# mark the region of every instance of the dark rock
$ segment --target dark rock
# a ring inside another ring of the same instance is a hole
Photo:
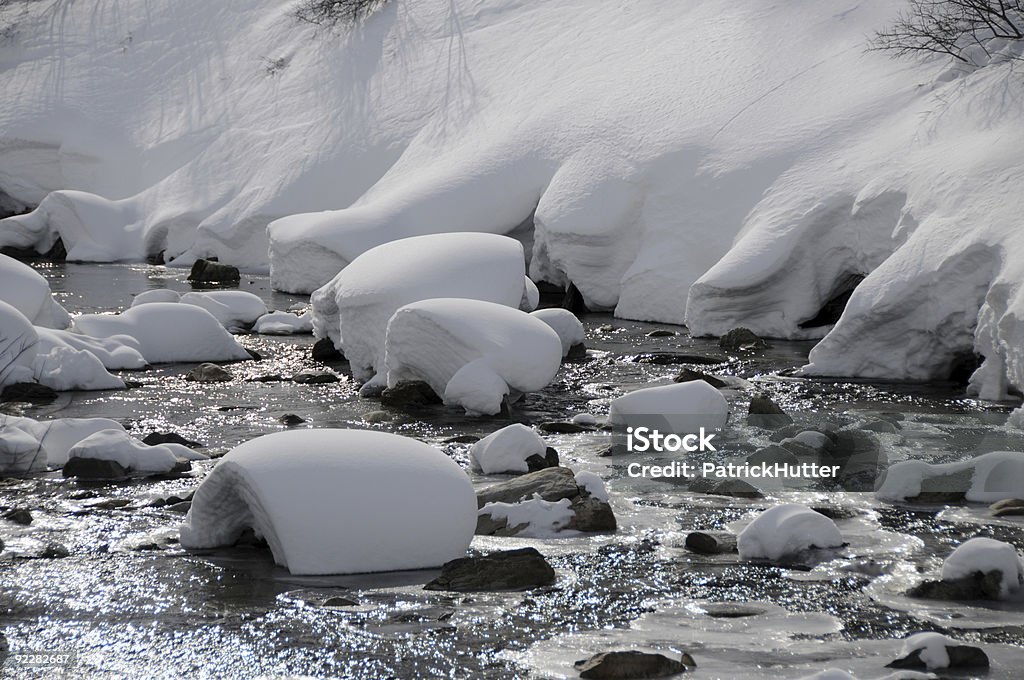
[[[887,467],[888,459],[878,439],[873,434],[857,430],[846,430],[835,433],[833,448],[821,452],[819,461],[822,466],[840,466],[836,482],[843,488],[850,491],[869,491],[874,490],[878,478]]]
[[[765,498],[763,493],[751,484],[741,479],[731,479],[717,480],[707,477],[697,477],[690,482],[689,490],[693,492],[731,497],[753,499]]]
[[[433,405],[441,404],[442,400],[425,381],[402,381],[394,386],[384,389],[380,396],[382,405],[393,408],[403,409],[410,408],[420,408]]]
[[[694,370],[685,367],[674,379],[674,382],[681,383],[702,380],[712,386],[719,389],[725,387],[726,383],[716,377]]]
[[[192,504],[191,501],[182,501],[175,503],[168,503],[163,509],[173,512],[185,514],[190,510]]]
[[[326,607],[345,607],[356,606],[360,603],[356,601],[345,597],[334,596],[326,599],[321,603],[321,606]]]
[[[585,315],[590,313],[583,296],[574,283],[570,282],[566,290],[560,305],[563,309],[566,309],[577,316]]]
[[[584,660],[577,661],[574,666],[579,673],[580,678],[596,680],[624,680],[667,677],[685,672],[687,668],[682,662],[671,659],[661,654],[638,651],[613,651],[598,654]]]
[[[719,338],[719,347],[726,351],[753,350],[765,349],[769,346],[767,342],[762,339],[749,329],[741,327],[731,330]]]
[[[35,383],[14,383],[5,386],[0,394],[0,402],[24,402],[41,405],[49,404],[57,399],[58,393],[54,390],[46,386]]]
[[[858,511],[840,506],[823,505],[811,506],[812,510],[833,520],[841,520],[854,518],[859,515]]]
[[[565,421],[549,421],[538,425],[537,428],[541,432],[553,434],[569,434],[593,431],[593,427]]]
[[[705,555],[729,554],[737,552],[737,542],[736,537],[725,532],[698,532],[690,532],[685,539],[685,547],[692,552]]]
[[[989,505],[994,517],[1017,516],[1024,515],[1024,499],[1005,499]]]
[[[170,443],[179,444],[193,449],[205,447],[202,443],[191,441],[186,439],[180,435],[172,432],[154,432],[147,435],[141,442],[151,446]]]
[[[959,579],[947,580],[927,580],[908,590],[906,594],[912,598],[952,601],[983,600],[999,600],[1001,595],[1002,571],[993,570],[986,573],[977,571],[968,576]]]
[[[744,618],[764,614],[765,610],[757,607],[742,603],[730,602],[718,602],[702,604],[700,606],[705,612],[707,616],[714,618],[723,618],[727,619]]]
[[[699,355],[686,354],[667,352],[651,352],[626,356],[622,360],[631,363],[635,363],[655,365],[673,365],[684,364],[707,365],[717,365],[727,362],[722,358],[710,357]]]
[[[89,510],[112,510],[125,507],[131,504],[131,500],[120,498],[111,498],[88,504],[87,506]]]
[[[208,259],[199,259],[193,265],[187,280],[195,284],[237,284],[240,280],[240,273],[237,267],[227,265]]]
[[[206,383],[227,382],[232,380],[234,376],[230,371],[216,364],[207,362],[198,365],[187,372],[185,376],[185,380]]]
[[[32,523],[32,516],[29,510],[24,508],[14,508],[4,513],[2,518],[20,525],[28,525]]]
[[[285,414],[278,418],[279,422],[289,427],[296,426],[306,422],[306,420],[295,414]]]
[[[763,463],[772,466],[777,464],[788,465],[799,465],[799,460],[791,451],[777,444],[772,444],[770,446],[760,449],[747,457],[745,462],[753,466],[761,465]]]
[[[572,500],[571,508],[574,512],[574,517],[566,528],[583,532],[615,532],[617,528],[617,521],[609,503],[589,495],[581,495]]]
[[[577,343],[570,346],[564,358],[571,361],[585,359],[587,356],[587,348],[585,343]]]
[[[647,337],[653,338],[668,337],[676,336],[678,334],[674,331],[665,329],[657,329],[648,333]]]
[[[551,447],[547,447],[544,456],[538,454],[534,454],[526,458],[525,461],[527,463],[529,472],[533,472],[549,468],[558,467],[560,463],[557,451]]]
[[[292,381],[298,384],[323,384],[340,382],[340,378],[334,373],[326,371],[318,371],[311,369],[303,369],[292,376]]]
[[[477,493],[478,508],[493,502],[515,503],[530,498],[536,493],[544,500],[551,502],[567,498],[571,499],[580,495],[581,491],[577,485],[573,471],[565,467],[553,467],[522,475],[486,488]]]
[[[449,444],[470,444],[475,443],[480,440],[480,437],[473,435],[464,435],[457,435],[444,440],[442,443]]]
[[[109,480],[113,481],[126,479],[128,475],[127,470],[115,461],[91,458],[71,457],[63,468],[62,474],[66,478],[74,477],[85,480]]]
[[[988,668],[990,664],[989,659],[984,651],[980,648],[966,645],[946,645],[945,650],[949,658],[949,664],[945,667],[950,669],[967,668],[977,669],[982,668]],[[915,650],[906,656],[887,664],[885,668],[906,669],[917,669],[930,670],[927,665],[920,657],[923,650]]]
[[[58,543],[48,543],[39,555],[40,558],[45,559],[62,559],[70,556],[70,551],[64,546]]]
[[[545,558],[535,548],[524,548],[453,560],[443,565],[440,575],[425,585],[424,590],[441,590],[465,592],[517,591],[552,585],[555,581],[555,572]]]
[[[746,422],[750,425],[767,429],[776,429],[793,423],[792,418],[788,415],[771,399],[765,395],[757,395],[751,401]]]
[[[251,348],[243,348],[250,356],[251,360],[258,361],[262,361],[263,357],[259,352]]]
[[[257,382],[264,383],[279,382],[283,382],[287,380],[286,378],[279,374],[270,374],[261,376],[254,377],[249,379],[248,382]]]
[[[345,361],[345,357],[343,353],[336,348],[330,338],[321,338],[315,342],[312,347],[311,354],[313,359],[319,361],[327,363],[340,362]]]

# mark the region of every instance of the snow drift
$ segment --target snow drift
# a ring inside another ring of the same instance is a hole
[[[72,258],[107,260],[163,255],[183,265],[205,255],[246,267],[270,267],[280,289],[312,291],[361,253],[389,240],[437,232],[476,231],[515,235],[526,245],[531,276],[558,284],[575,283],[589,306],[629,318],[683,322],[697,334],[719,334],[739,324],[767,336],[825,338],[811,356],[810,373],[925,380],[947,376],[960,353],[979,351],[986,361],[974,384],[987,397],[1024,385],[1024,232],[1021,228],[1024,122],[1018,111],[1024,87],[993,44],[994,62],[981,68],[951,66],[942,56],[916,64],[865,51],[866,37],[893,20],[902,3],[868,0],[844,8],[821,2],[610,0],[553,3],[536,0],[391,0],[357,29],[334,34],[294,20],[294,2],[251,0],[215,6],[200,0],[99,0],[88,4],[17,3],[3,12],[12,29],[0,52],[0,158],[0,205],[39,208],[0,224],[0,244],[46,250],[60,235]],[[818,311],[856,289],[839,321]]]
[[[193,549],[232,545],[244,529],[251,528],[268,542],[276,562],[294,574],[360,573],[437,567],[466,553],[476,527],[476,499],[468,476],[439,450],[412,439],[375,431],[320,429],[277,433],[256,438],[233,449],[214,468],[198,488],[180,535],[182,547]]]

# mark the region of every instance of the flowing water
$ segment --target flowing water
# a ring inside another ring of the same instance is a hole
[[[533,545],[548,557],[560,576],[555,587],[524,593],[445,594],[421,590],[434,571],[339,577],[296,577],[275,566],[268,553],[252,546],[190,555],[175,543],[182,514],[146,504],[155,497],[194,489],[215,461],[201,462],[183,479],[86,486],[53,473],[33,479],[0,480],[0,507],[28,507],[35,518],[28,527],[0,520],[0,629],[12,649],[76,653],[67,677],[201,678],[299,674],[326,677],[439,678],[573,677],[572,661],[609,649],[645,648],[690,652],[697,661],[696,678],[795,678],[829,667],[846,668],[865,678],[882,677],[885,664],[899,656],[899,638],[918,630],[935,630],[984,647],[994,662],[989,678],[1020,678],[1024,662],[1024,603],[954,604],[908,600],[901,592],[941,564],[941,557],[966,538],[983,533],[1024,547],[1023,518],[992,519],[986,507],[898,506],[881,503],[868,493],[778,489],[766,499],[750,500],[697,494],[672,481],[629,478],[623,456],[602,457],[610,435],[599,431],[546,437],[568,467],[593,471],[606,479],[620,526],[618,533],[543,539],[477,537],[472,547],[480,552]],[[632,361],[641,352],[673,352],[726,358],[710,371],[744,379],[726,393],[734,416],[723,437],[732,456],[766,446],[770,432],[745,426],[742,417],[754,392],[767,392],[803,425],[854,425],[880,418],[900,422],[898,433],[879,435],[891,462],[912,457],[944,462],[992,450],[1024,450],[1024,433],[1005,427],[1009,406],[975,402],[956,385],[913,386],[803,380],[792,376],[813,344],[776,342],[771,349],[728,359],[714,342],[685,336],[648,337],[658,326],[596,315],[585,318],[590,352],[586,361],[565,364],[553,384],[516,405],[510,419],[527,423],[567,419],[580,412],[605,414],[610,399],[640,385],[671,380],[681,367]],[[510,422],[508,418],[470,418],[443,407],[380,414],[380,403],[360,398],[351,377],[326,386],[248,380],[322,365],[310,359],[311,336],[240,336],[265,359],[231,365],[235,381],[213,385],[185,382],[188,365],[168,365],[122,375],[142,385],[123,391],[64,394],[51,406],[16,408],[33,418],[102,416],[118,420],[138,436],[169,429],[204,444],[215,456],[255,436],[284,429],[277,418],[290,412],[308,421],[302,427],[373,427],[436,444],[468,468],[468,445],[443,443],[453,435],[484,435]],[[736,556],[698,557],[682,547],[688,530],[741,528],[745,517],[777,500],[841,506],[852,516],[837,521],[848,545],[814,567],[787,568],[740,562]],[[154,288],[189,289],[184,271],[155,266],[38,264],[57,297],[72,313],[120,311],[135,294]],[[280,310],[307,299],[270,292],[267,277],[243,276],[242,286]],[[61,560],[37,557],[47,543],[61,543],[71,554]],[[4,669],[8,677],[54,677],[54,669]],[[359,604],[342,608],[319,606],[326,597],[341,594]],[[721,602],[746,603],[745,616],[722,616]],[[478,486],[498,480],[475,475]],[[386,483],[378,502],[389,503]]]

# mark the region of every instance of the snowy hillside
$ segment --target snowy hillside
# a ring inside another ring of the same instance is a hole
[[[1004,63],[960,74],[943,57],[919,64],[865,51],[867,39],[898,12],[901,2],[602,0],[392,0],[356,30],[333,32],[295,21],[293,3],[265,0],[98,0],[66,3],[15,3],[0,12],[0,154],[0,204],[37,211],[0,222],[0,244],[47,250],[60,234],[71,258],[104,261],[156,256],[184,265],[205,255],[255,269],[270,267],[277,288],[312,292],[360,253],[383,242],[417,234],[465,230],[512,234],[525,241],[533,279],[577,286],[589,305],[627,318],[687,323],[694,334],[721,334],[738,324],[777,337],[822,337],[831,326],[800,327],[864,276],[842,319],[811,355],[810,373],[915,379],[945,378],[957,356],[978,349],[988,360],[975,381],[984,396],[1001,397],[1009,384],[1024,385],[1024,224],[1024,116],[1024,81]]]

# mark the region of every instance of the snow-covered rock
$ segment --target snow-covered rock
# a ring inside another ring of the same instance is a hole
[[[166,473],[172,471],[178,464],[179,459],[190,460],[207,459],[206,455],[179,444],[162,444],[149,446],[131,437],[121,428],[101,430],[81,439],[68,450],[67,458],[87,458],[112,461],[117,463],[129,473]]]
[[[38,353],[38,335],[33,325],[19,310],[0,299],[0,387],[17,382],[31,382],[34,378],[33,363]]]
[[[972,459],[954,463],[934,464],[921,460],[900,461],[886,469],[884,480],[876,491],[876,496],[884,500],[903,501],[918,496],[927,484],[952,492],[965,492],[964,499],[973,502],[991,503],[1000,500],[1024,497],[1024,452],[989,452]],[[970,482],[966,484],[958,478],[965,473],[970,473]]]
[[[533,429],[522,424],[517,423],[496,431],[474,443],[470,450],[470,458],[473,468],[486,474],[496,474],[514,472],[528,472],[529,468],[526,459],[534,455],[545,456],[547,445],[543,438]]]
[[[262,299],[251,293],[240,291],[230,290],[226,291],[190,292],[180,296],[180,303],[194,305],[207,310],[228,330],[249,327],[268,311]]]
[[[151,303],[132,307],[117,315],[101,314],[87,314],[76,317],[74,327],[87,335],[101,339],[124,334],[134,338],[147,362],[153,364],[157,363],[242,360],[251,358],[244,348],[229,334],[215,317],[203,308],[194,305],[174,303]]]
[[[406,305],[396,312],[387,325],[385,363],[388,387],[406,380],[421,380],[427,382],[446,404],[461,406],[469,413],[495,414],[500,412],[503,397],[541,390],[556,376],[561,360],[561,343],[556,333],[545,323],[515,308],[474,299],[440,298],[425,300]]]
[[[141,354],[139,343],[129,335],[116,335],[105,338],[96,338],[77,332],[36,327],[39,343],[39,351],[46,354],[57,347],[67,347],[74,350],[87,352],[95,356],[106,369],[116,370],[121,369],[134,370],[144,368],[147,364],[145,357]]]
[[[592,472],[583,470],[576,473],[575,476],[576,483],[588,493],[599,501],[609,502],[609,495],[604,482],[598,475]]]
[[[969,539],[959,546],[944,560],[941,575],[942,581],[950,581],[968,577],[977,572],[984,574],[993,571],[997,571],[1003,574],[1000,587],[1002,598],[1024,587],[1024,560],[1013,545],[990,538],[980,537]]]
[[[307,310],[300,315],[285,311],[278,311],[270,312],[259,317],[251,330],[259,334],[276,335],[308,334],[313,332],[313,319],[311,311]]]
[[[491,234],[447,233],[399,240],[376,247],[356,257],[336,276],[312,295],[314,331],[317,337],[329,337],[347,358],[357,379],[368,380],[383,370],[385,330],[392,315],[403,305],[430,298],[467,298],[491,302],[515,308],[519,307],[524,291],[524,263],[522,245],[513,239]]]
[[[54,300],[48,282],[32,268],[5,255],[0,254],[0,299],[18,309],[33,325],[47,328],[64,329],[71,323],[70,317],[64,308]]]
[[[903,640],[901,647],[901,656],[906,657],[914,653],[927,670],[948,668],[951,664],[950,655],[947,648],[961,646],[960,642],[938,633],[932,632],[921,632],[909,636]]]
[[[546,501],[536,493],[532,498],[514,503],[498,502],[486,503],[478,512],[480,516],[487,516],[493,521],[505,521],[508,528],[522,527],[515,533],[516,536],[541,538],[554,536],[566,529],[575,518],[571,500],[565,497],[556,501]]]
[[[40,444],[38,439],[22,429],[8,425],[0,425],[0,474],[26,474],[45,471],[47,466],[47,452]]]
[[[550,308],[532,312],[531,315],[541,320],[550,326],[558,335],[562,344],[563,356],[567,355],[571,347],[585,342],[586,337],[584,327],[578,318],[570,311],[558,308]]]
[[[174,290],[163,288],[146,291],[135,296],[132,301],[130,307],[159,302],[164,303],[178,303],[181,299],[181,294]]]
[[[67,460],[70,449],[80,441],[91,435],[101,431],[124,431],[123,426],[117,422],[106,418],[69,418],[39,421],[29,418],[0,414],[0,426],[16,428],[32,436],[46,452],[46,463],[52,467],[61,467]]]
[[[738,534],[737,547],[741,559],[763,559],[771,561],[778,561],[793,557],[813,548],[829,548],[840,547],[844,542],[841,532],[831,519],[803,505],[797,504],[779,504],[760,513]]]
[[[724,427],[728,417],[728,404],[721,392],[702,380],[639,389],[612,400],[609,413],[609,423],[614,426],[636,425],[641,422],[647,426],[651,416],[664,421],[677,433],[697,433],[702,427],[709,431]]]
[[[466,554],[476,524],[476,500],[468,476],[441,451],[413,439],[375,431],[319,429],[276,433],[253,439],[233,449],[216,465],[197,490],[180,536],[184,548],[208,548],[232,544],[247,527],[267,540],[276,562],[295,574],[360,573],[436,567]]]

